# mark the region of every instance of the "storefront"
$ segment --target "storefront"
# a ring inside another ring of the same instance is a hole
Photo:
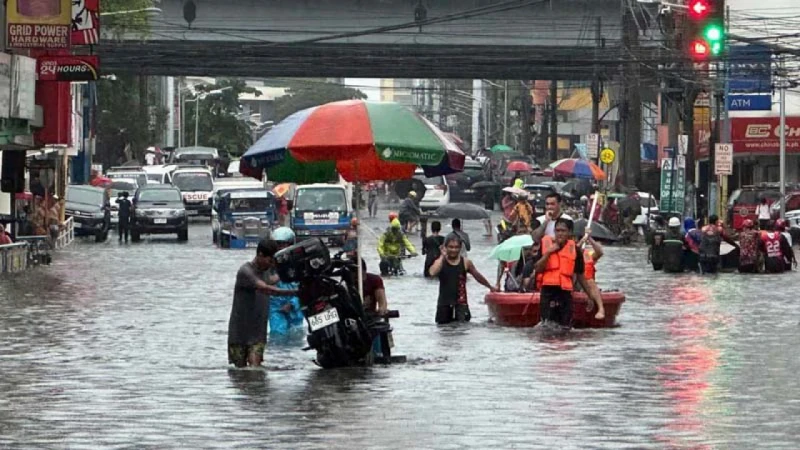
[[[742,186],[766,182],[780,182],[780,119],[776,117],[766,117],[762,118],[731,118],[731,141],[734,147],[734,171],[730,181],[732,186]],[[794,183],[800,181],[800,117],[786,117],[786,183]]]

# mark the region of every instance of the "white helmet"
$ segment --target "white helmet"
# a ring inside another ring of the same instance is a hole
[[[681,225],[680,219],[677,217],[673,217],[669,219],[668,224],[669,227],[680,227]]]

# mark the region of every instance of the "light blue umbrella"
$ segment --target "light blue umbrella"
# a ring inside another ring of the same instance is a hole
[[[489,256],[491,258],[506,262],[517,261],[520,257],[522,249],[533,245],[533,240],[531,236],[527,234],[523,235],[518,235],[510,238],[493,248]]]

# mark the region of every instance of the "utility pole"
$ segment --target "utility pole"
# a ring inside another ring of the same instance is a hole
[[[509,112],[508,95],[508,82],[506,79],[504,82],[504,134],[503,136],[504,144],[508,145],[509,140],[508,127]]]
[[[641,159],[640,150],[641,144],[642,110],[641,97],[639,81],[639,68],[635,58],[638,54],[638,29],[629,7],[624,7],[622,22],[623,80],[623,104],[620,110],[623,122],[622,162],[623,174],[623,183],[630,187],[640,185]]]
[[[785,217],[786,197],[785,187],[786,181],[785,167],[786,161],[786,92],[787,84],[785,68],[785,55],[780,55],[780,71],[779,75],[780,89],[780,125],[779,129],[780,137],[780,154],[779,161],[781,205],[780,218]]]
[[[532,134],[531,131],[531,117],[532,99],[530,91],[531,87],[524,81],[520,81],[520,93],[519,97],[520,101],[520,123],[521,127],[520,146],[520,150],[525,154],[531,154],[531,149]]]
[[[550,84],[550,97],[549,101],[550,105],[549,118],[550,116],[550,131],[549,135],[550,139],[550,160],[554,161],[558,159],[558,114],[558,81],[552,80]]]
[[[599,75],[599,67],[597,62],[599,54],[598,50],[602,45],[602,37],[601,33],[602,19],[600,16],[596,17],[595,34],[595,58],[594,71],[591,87],[592,106],[591,117],[591,132],[598,134],[600,133],[599,113],[599,107],[604,94],[602,84]]]

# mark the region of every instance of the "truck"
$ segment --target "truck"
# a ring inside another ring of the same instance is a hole
[[[295,232],[298,241],[310,238],[320,238],[335,246],[342,246],[353,215],[351,194],[347,184],[319,184],[300,185],[296,188],[290,222],[291,227]]]

